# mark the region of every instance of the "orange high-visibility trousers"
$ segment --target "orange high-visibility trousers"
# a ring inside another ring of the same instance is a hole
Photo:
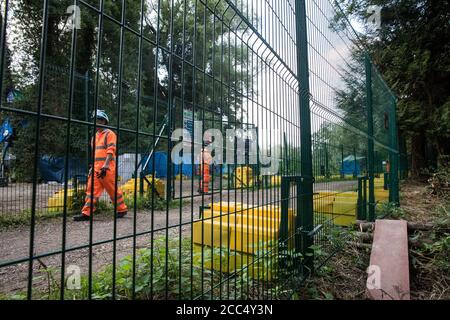
[[[210,166],[207,164],[203,164],[201,167],[201,172],[200,187],[200,191],[204,193],[208,193],[209,191],[209,184],[211,180],[210,171]]]
[[[96,173],[98,172],[93,172],[93,174],[89,177],[87,186],[85,204],[81,212],[86,216],[91,216],[91,203],[92,205],[92,212],[96,212],[96,206],[104,190],[106,190],[112,202],[114,203],[115,197],[115,172],[111,170],[108,170],[106,176],[102,179],[97,178]],[[117,189],[117,213],[124,213],[128,211],[123,194],[119,187]],[[91,196],[92,186],[92,180],[93,178],[94,188],[93,196]]]

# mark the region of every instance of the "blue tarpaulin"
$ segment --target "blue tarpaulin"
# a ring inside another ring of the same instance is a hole
[[[157,152],[154,154],[155,160],[155,173],[157,178],[167,178],[168,173],[167,172],[168,158],[166,152]],[[192,160],[192,156],[189,154],[183,156],[182,165],[175,165],[172,167],[174,171],[172,174],[175,176],[181,174],[185,176],[190,177],[195,173],[195,169],[191,164]],[[149,163],[144,173],[146,175],[151,175],[153,171],[153,159],[150,159]],[[144,156],[143,163],[145,164],[149,156]],[[180,159],[175,159],[178,163]]]
[[[154,160],[151,158],[146,169],[143,173],[145,174],[143,175],[150,175],[155,171],[155,174],[157,178],[163,178],[167,177],[167,154],[164,152],[155,152],[153,156],[156,158]],[[141,163],[145,164],[149,157],[148,155],[143,157],[143,162]],[[154,171],[153,168],[153,163],[155,163],[155,169]]]
[[[341,174],[348,175],[360,175],[361,173],[361,167],[359,162],[365,158],[361,157],[356,157],[356,160],[354,156],[350,156],[346,158],[345,157],[343,164],[343,170],[341,170]]]
[[[39,162],[40,175],[44,181],[49,182],[53,182],[64,183],[65,179],[64,173],[65,173],[65,157],[42,156]],[[76,176],[86,176],[88,171],[85,160],[77,158],[70,158],[68,168],[68,179],[71,179]]]

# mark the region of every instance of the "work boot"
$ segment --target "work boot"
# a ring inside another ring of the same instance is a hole
[[[73,219],[75,222],[90,221],[90,217],[83,214],[79,214],[81,215],[77,215],[73,217]]]
[[[123,212],[118,212],[116,216],[118,219],[121,219],[125,217],[128,213],[127,211]]]

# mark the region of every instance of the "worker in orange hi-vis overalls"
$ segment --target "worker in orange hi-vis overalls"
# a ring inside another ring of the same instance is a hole
[[[117,187],[117,199],[116,197],[116,154],[117,136],[113,131],[99,127],[95,137],[95,160],[93,168],[90,170],[87,187],[85,203],[82,210],[82,214],[74,217],[74,221],[86,221],[90,219],[91,213],[95,212],[96,206],[105,188],[113,203],[117,200],[117,218],[122,218],[126,215],[128,210],[125,204],[123,194],[121,190]],[[96,114],[97,125],[104,126],[109,123],[109,119],[106,113],[99,109]],[[92,189],[93,182],[93,196],[91,195]],[[92,149],[94,145],[92,140]]]
[[[206,140],[205,144],[199,157],[200,169],[200,180],[199,193],[201,194],[205,194],[209,192],[209,184],[211,180],[210,168],[213,159],[211,154],[207,147],[208,146],[212,143],[211,140]]]

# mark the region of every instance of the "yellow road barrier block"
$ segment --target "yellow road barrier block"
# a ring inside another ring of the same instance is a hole
[[[254,254],[262,250],[267,251],[273,250],[274,245],[276,244],[279,236],[279,229],[271,228],[259,228],[256,226],[242,224],[232,229],[230,240],[230,249],[241,253]]]
[[[48,212],[62,212],[64,208],[64,190],[62,190],[55,193],[54,196],[48,199]],[[67,192],[67,201],[66,205],[69,210],[72,209],[73,203],[73,199],[75,195],[75,190],[73,189],[68,189]]]
[[[120,187],[126,197],[129,196],[133,197],[135,192],[135,183],[137,188],[138,193],[140,189],[140,182],[138,179],[137,183],[136,185],[136,181],[136,179],[132,178],[134,179],[130,179],[127,183]],[[166,189],[165,184],[162,180],[155,178],[153,181],[153,176],[150,175],[150,176],[145,177],[150,181],[148,182],[153,182],[153,184],[155,187],[155,194],[160,197],[163,198],[165,197],[165,193]],[[144,193],[152,191],[151,190],[147,182],[144,182],[143,185]]]
[[[316,223],[324,223],[331,220],[334,224],[342,226],[348,226],[356,222],[357,214],[357,200],[358,196],[357,192],[346,192],[342,193],[330,191],[323,191],[314,195],[314,205],[315,219]]]
[[[375,197],[376,201],[381,202],[389,201],[389,190],[379,189],[375,189]]]
[[[226,223],[220,223],[220,217],[217,219],[202,221],[194,223],[193,228],[193,240],[194,244],[210,246],[211,247],[227,247],[229,243],[230,236],[235,224],[235,219],[230,219],[230,224]]]
[[[279,229],[281,224],[281,219],[275,218],[271,218],[263,217],[255,215],[240,215],[242,216],[238,216],[237,220],[239,225],[247,225],[251,227],[257,227],[263,230],[274,229]],[[289,230],[295,223],[295,218],[293,215],[288,221],[288,226]]]
[[[320,218],[322,222],[320,223],[324,223],[325,221],[330,222],[337,226],[350,226],[356,223],[356,216],[346,215],[345,214],[323,213]]]
[[[194,265],[201,266],[203,261],[203,267],[206,269],[214,270],[221,273],[228,273],[228,274],[241,271],[247,272],[252,279],[256,279],[270,281],[275,274],[274,270],[277,268],[270,267],[277,264],[277,256],[275,250],[272,254],[258,256],[232,251],[227,248],[216,248],[198,245],[193,245],[194,259]]]
[[[333,214],[344,215],[356,217],[355,218],[356,221],[357,209],[357,202],[353,202],[335,201],[333,205]]]
[[[212,210],[216,212],[233,213],[240,213],[242,210],[247,209],[247,206],[243,204],[234,202],[228,202],[224,201],[222,202],[218,202],[211,205]]]
[[[233,225],[235,224],[239,216],[234,213],[228,213],[217,211],[213,211],[210,209],[205,209],[203,212],[203,218],[205,221],[212,220],[219,223],[222,222],[222,224],[226,226],[227,224]]]
[[[253,186],[253,170],[249,167],[239,167],[235,169],[235,171],[234,184],[236,188],[251,187]]]
[[[247,263],[252,263],[255,255],[276,255],[277,248],[273,247],[278,243],[281,220],[281,208],[274,206],[266,206],[259,208],[254,208],[238,203],[222,203],[213,203],[210,208],[204,209],[203,214],[203,220],[193,224],[193,244],[197,246],[196,250],[201,252],[203,247],[203,267],[218,271],[229,272],[244,268]],[[253,265],[248,270],[252,278],[265,277],[266,279],[272,277],[272,270],[268,267],[268,262],[259,261]],[[288,235],[290,236],[289,247],[293,249],[294,241],[293,233],[296,217],[294,210],[290,209],[288,213]],[[197,259],[197,264],[202,264]],[[270,257],[271,262],[275,259]],[[231,258],[228,256],[231,251]],[[263,268],[268,269],[263,272]]]
[[[280,186],[282,182],[282,177],[280,176],[272,176],[271,181],[271,185],[274,186]]]

